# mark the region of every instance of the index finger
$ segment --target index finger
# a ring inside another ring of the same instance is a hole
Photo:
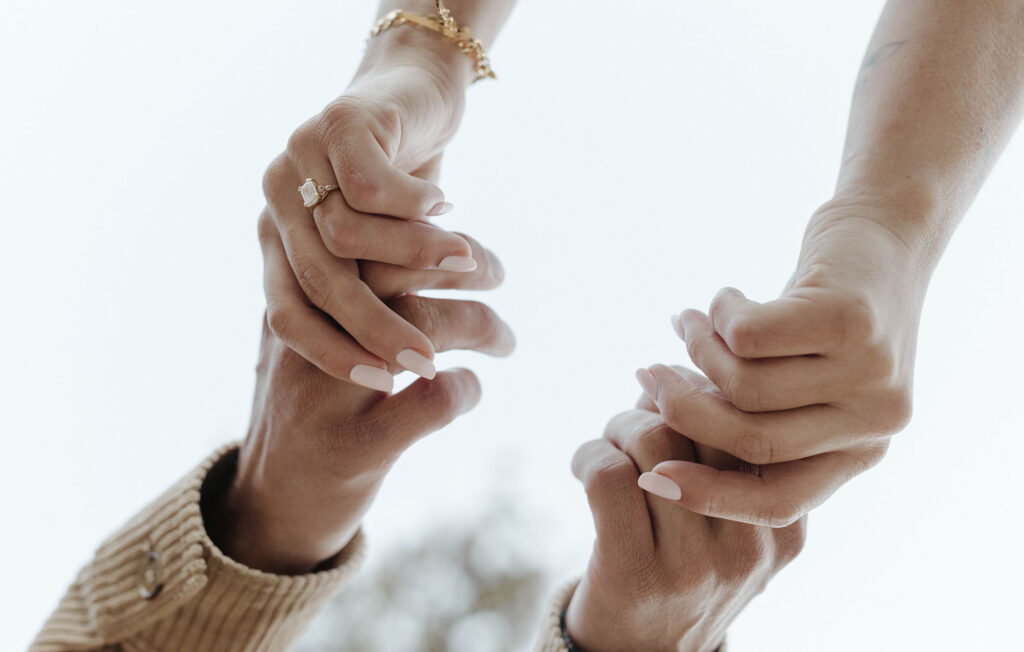
[[[679,487],[680,498],[674,502],[689,510],[711,517],[776,528],[789,526],[825,500],[841,486],[868,466],[851,455],[837,452],[799,460],[760,467],[760,474],[755,474],[741,470],[719,470],[707,465],[684,461],[666,461],[654,467],[653,473],[666,478]]]
[[[327,144],[329,156],[343,197],[348,206],[359,212],[383,215],[405,219],[419,219],[443,214],[452,208],[451,204],[445,201],[444,193],[435,184],[397,169],[369,129],[364,126],[354,125],[339,136],[330,139]]]
[[[735,355],[745,358],[758,358],[821,354],[833,351],[842,344],[845,327],[842,306],[832,297],[813,289],[806,289],[763,304],[748,299],[740,291],[733,288],[725,288],[718,293],[711,304],[709,315],[714,328]]]
[[[654,551],[654,544],[651,518],[643,492],[636,486],[639,473],[632,459],[606,439],[599,439],[584,443],[575,453],[572,463],[573,474],[583,483],[592,513],[598,544],[607,548],[609,554],[631,559],[642,553]]]

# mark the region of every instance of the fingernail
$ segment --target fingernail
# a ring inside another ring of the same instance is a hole
[[[436,375],[436,369],[432,361],[415,351],[407,349],[400,352],[396,357],[397,362],[406,369],[426,379],[433,379]]]
[[[681,499],[681,491],[680,487],[667,477],[659,474],[647,472],[642,474],[638,480],[638,486],[642,489],[657,496],[673,501]]]
[[[442,215],[451,211],[454,207],[452,203],[445,201],[437,204],[432,208],[430,210],[426,215],[431,217]]]
[[[471,272],[477,269],[477,263],[472,257],[456,256],[448,256],[441,261],[438,266],[438,270],[457,272]]]
[[[680,339],[685,339],[685,332],[680,316],[677,314],[673,314],[671,317],[671,323],[674,330],[677,335]]]
[[[657,402],[659,390],[657,381],[651,372],[647,369],[642,368],[637,370],[636,377],[644,391],[652,401]]]
[[[392,391],[394,384],[394,379],[386,370],[368,365],[360,365],[353,367],[350,373],[350,379],[355,383],[362,386],[379,391],[388,392]]]

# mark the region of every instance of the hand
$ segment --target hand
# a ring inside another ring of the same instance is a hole
[[[680,486],[680,505],[701,514],[776,527],[790,524],[826,499],[841,485],[881,460],[892,436],[910,419],[913,371],[918,325],[930,268],[924,259],[885,226],[885,210],[835,201],[822,208],[810,222],[796,273],[780,299],[759,305],[732,288],[721,291],[711,305],[710,315],[687,309],[676,324],[694,364],[708,376],[658,365],[637,374],[669,426],[695,440],[760,466],[760,476],[716,469],[683,461],[667,461],[654,470]]]
[[[670,430],[657,413],[639,409],[620,414],[609,423],[604,439],[588,442],[577,451],[573,461],[573,473],[583,482],[593,515],[597,537],[586,574],[573,595],[566,613],[566,629],[575,644],[586,652],[661,650],[710,652],[718,648],[732,619],[762,590],[772,576],[799,553],[805,538],[806,518],[785,528],[775,529],[712,519],[684,510],[660,498],[645,496],[637,481],[646,484],[651,468],[664,459],[690,460],[723,468],[737,468],[735,459],[702,446]]]
[[[391,375],[382,371],[389,365],[405,368],[432,379],[434,350],[428,337],[385,306],[361,278],[356,258],[415,269],[470,273],[478,266],[468,240],[429,224],[428,218],[451,209],[436,181],[443,147],[455,132],[463,111],[465,86],[471,77],[470,60],[447,41],[423,29],[391,30],[371,42],[365,61],[345,93],[293,133],[285,152],[270,165],[263,180],[268,213],[287,251],[287,273],[299,282],[285,291],[267,291],[269,327],[278,338],[331,376],[383,391],[392,389]],[[308,178],[340,186],[313,209],[312,218],[296,189]]]
[[[472,408],[479,399],[480,387],[473,373],[463,368],[441,373],[432,380],[421,379],[391,397],[331,378],[287,347],[265,322],[251,427],[238,455],[238,467],[230,486],[212,501],[213,516],[207,520],[213,540],[236,561],[264,571],[288,574],[306,573],[348,545],[390,466],[410,444]],[[387,304],[398,316],[425,333],[436,350],[469,349],[493,355],[508,355],[514,346],[514,337],[506,324],[489,308],[479,302],[431,299],[401,293]],[[478,248],[481,267],[471,275],[411,271],[379,264],[368,264],[368,276],[382,292],[398,295],[400,288],[469,286],[467,281],[475,278],[480,286],[493,283],[494,274],[486,263],[491,257]],[[263,229],[270,290],[286,292],[294,277],[273,278],[270,270],[283,264],[284,251],[272,228]]]

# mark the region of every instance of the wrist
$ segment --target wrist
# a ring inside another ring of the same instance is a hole
[[[910,255],[918,260],[930,270],[935,265],[951,235],[954,222],[944,211],[945,203],[938,188],[931,184],[910,180],[901,183],[862,181],[842,182],[832,198],[819,208],[812,219],[812,226],[817,221],[826,221],[837,216],[848,215],[867,219],[883,227],[904,246]]]
[[[319,565],[345,548],[358,531],[361,520],[376,491],[376,485],[360,487],[339,487],[337,483],[329,483],[331,491],[310,491],[291,482],[283,484],[259,480],[252,474],[237,470],[244,460],[224,467],[222,474],[210,477],[204,485],[201,498],[204,524],[212,541],[225,555],[250,568],[275,574],[295,575],[313,572]]]
[[[369,40],[363,60],[356,74],[356,79],[398,67],[417,68],[430,75],[444,94],[451,96],[462,95],[474,79],[474,61],[461,51],[453,41],[438,33],[415,25],[400,25],[387,30]]]

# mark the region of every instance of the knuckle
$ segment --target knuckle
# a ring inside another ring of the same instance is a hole
[[[315,145],[317,141],[317,129],[315,120],[310,120],[302,125],[289,136],[286,147],[286,153],[294,155],[302,151],[309,149],[311,145]]]
[[[765,410],[766,406],[764,395],[761,388],[740,372],[736,371],[731,374],[724,383],[723,391],[736,408],[746,412],[760,412]]]
[[[705,339],[697,337],[686,341],[686,349],[690,358],[697,367],[703,369],[705,365],[704,346]]]
[[[623,458],[607,461],[594,468],[590,469],[583,481],[584,489],[588,496],[593,498],[607,492],[620,492],[628,490],[633,486],[636,475],[636,469],[631,460]]]
[[[353,209],[363,212],[373,212],[380,203],[383,196],[384,190],[379,181],[367,175],[361,170],[349,166],[341,172],[344,178],[341,182],[343,194],[347,202]]]
[[[877,318],[869,302],[865,299],[857,297],[844,297],[839,299],[836,307],[838,331],[840,335],[839,346],[860,344],[872,341],[877,330]]]
[[[803,516],[803,512],[801,504],[798,501],[788,498],[778,501],[764,508],[762,512],[756,516],[756,520],[769,528],[776,529],[788,527]]]
[[[425,269],[434,268],[439,263],[438,256],[435,252],[437,245],[434,241],[420,238],[417,238],[415,244],[410,245],[406,254],[406,262],[407,266],[415,269]]]
[[[282,187],[286,184],[293,184],[295,181],[295,175],[290,161],[285,154],[281,154],[272,161],[264,173],[262,181],[262,187],[265,198],[270,202],[275,197],[280,195]]]
[[[331,299],[332,291],[332,285],[327,275],[314,263],[299,259],[295,265],[296,279],[308,299],[320,308],[325,308]]]
[[[776,556],[779,566],[784,565],[796,558],[804,549],[807,538],[807,520],[803,516],[787,527],[775,530]]]
[[[328,104],[320,114],[315,131],[322,136],[337,142],[336,138],[352,127],[363,118],[365,109],[350,97],[341,97]]]
[[[849,461],[849,469],[847,475],[851,478],[861,474],[867,471],[878,464],[884,457],[887,452],[889,444],[888,437],[851,454]]]
[[[428,299],[412,295],[404,295],[388,302],[389,307],[400,316],[432,340],[439,331],[442,319],[436,303]]]
[[[458,412],[459,406],[459,386],[451,375],[440,374],[427,385],[426,400],[433,405],[440,415],[444,418],[450,418]]]
[[[687,412],[680,397],[670,397],[669,400],[662,401],[659,407],[663,418],[667,424],[675,430],[685,434],[687,419]]]
[[[272,239],[277,230],[269,211],[265,209],[261,213],[257,221],[257,232],[258,238],[261,243],[265,243]]]
[[[776,447],[772,437],[754,427],[744,427],[735,437],[733,451],[736,456],[749,463],[763,465],[774,463],[777,459]]]
[[[913,415],[912,392],[909,388],[890,389],[871,403],[871,411],[873,415],[874,427],[878,434],[889,435],[896,434],[905,428],[909,423]]]
[[[745,579],[757,573],[766,565],[770,558],[769,542],[763,529],[754,526],[740,528],[732,543],[731,554],[730,574],[737,579]]]
[[[352,224],[348,221],[329,214],[325,214],[316,207],[317,222],[322,232],[324,242],[330,252],[336,256],[343,258],[362,258],[363,250],[360,246],[362,241],[358,237]]]
[[[268,307],[267,314],[267,324],[271,332],[277,339],[287,342],[291,334],[292,314],[287,308]]]
[[[660,424],[655,424],[648,427],[643,427],[631,434],[629,444],[629,455],[635,459],[642,458],[651,458],[661,460],[670,457],[669,453],[671,442],[667,429]]]
[[[733,353],[741,357],[756,357],[760,347],[760,343],[764,336],[764,327],[749,317],[736,318],[728,324],[723,335]]]
[[[490,332],[488,327],[493,328],[496,321],[496,316],[494,312],[490,307],[483,303],[478,301],[466,301],[464,306],[467,311],[467,316],[471,323],[488,329],[483,332]]]

